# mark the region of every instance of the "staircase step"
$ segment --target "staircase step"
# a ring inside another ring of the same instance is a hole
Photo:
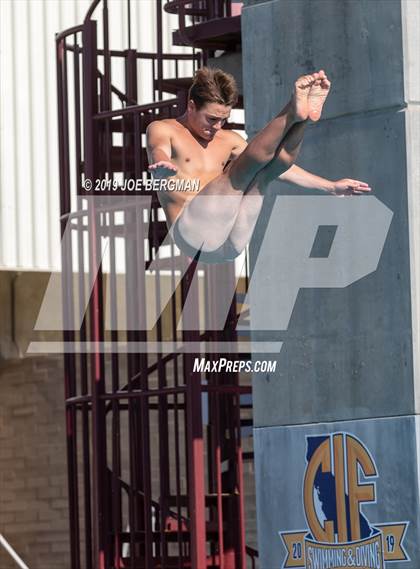
[[[122,558],[125,567],[129,569],[169,569],[173,567],[177,569],[181,566],[185,569],[193,567],[190,558],[181,558],[178,556],[172,556],[166,557],[164,561],[156,558],[152,560],[152,565],[146,567],[144,558],[142,559],[136,559],[132,560],[130,557]],[[218,555],[207,559],[206,569],[220,569],[220,565],[218,562]]]
[[[183,495],[178,497],[176,496],[171,496],[167,498],[167,503],[169,507],[173,508],[178,506],[183,507],[189,507],[189,496]],[[206,506],[214,505],[217,501],[218,494],[214,493],[212,494],[206,494],[205,499]],[[221,496],[223,500],[236,499],[238,496],[238,494],[230,493],[222,493]]]
[[[251,452],[243,452],[242,457],[243,460],[246,461],[253,461],[254,459],[254,454],[251,450]]]
[[[192,83],[193,79],[192,77],[183,77],[181,78],[170,78],[162,79],[161,84],[162,90],[167,93],[175,94],[176,95],[179,91],[188,90]],[[158,89],[159,82],[155,79],[154,85],[155,89]]]
[[[205,8],[199,8],[193,5],[191,7],[191,3],[186,3],[188,4],[184,7],[185,15],[192,16],[199,16],[206,17],[208,14],[208,10]],[[164,11],[168,13],[178,15],[180,10],[180,4],[178,0],[168,0],[164,6]]]
[[[188,46],[202,49],[230,51],[236,48],[236,46],[241,44],[241,15],[231,17],[219,18],[200,23],[192,26],[186,27],[183,31],[179,30],[173,32],[173,44],[180,46]]]
[[[251,358],[251,354],[247,352],[239,352],[235,354],[236,358],[241,361],[249,361]],[[239,336],[240,338],[240,335]]]
[[[156,530],[150,532],[149,535],[153,543],[158,543],[162,541],[162,532],[165,540],[172,543],[180,540],[183,542],[188,542],[191,535],[190,529],[179,528],[175,525],[170,529],[164,529],[163,532]],[[136,531],[131,534],[128,532],[122,532],[118,534],[121,543],[129,543],[132,538],[134,543],[144,543],[146,538],[146,531]],[[217,521],[206,521],[206,532],[207,540],[210,540],[217,536],[218,532],[218,525]],[[227,530],[226,522],[223,526],[223,532]],[[111,533],[109,538],[114,539],[115,534]]]

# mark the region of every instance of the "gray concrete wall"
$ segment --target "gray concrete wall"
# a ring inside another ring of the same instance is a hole
[[[394,213],[376,270],[345,288],[301,288],[287,330],[275,327],[282,287],[292,269],[279,261],[289,236],[281,225],[281,194],[300,196],[321,194],[316,191],[306,192],[278,182],[272,184],[251,245],[252,264],[260,267],[251,288],[251,318],[254,324],[267,321],[267,328],[254,332],[254,338],[284,341],[275,373],[254,376],[254,419],[258,525],[261,569],[284,567],[286,551],[278,532],[303,530],[307,525],[302,503],[302,486],[306,463],[306,437],[344,431],[361,438],[372,453],[378,467],[377,503],[360,507],[371,523],[410,521],[405,543],[412,562],[396,562],[395,567],[418,568],[419,516],[419,454],[420,442],[418,416],[420,405],[420,228],[420,112],[420,2],[416,0],[275,0],[267,2],[248,0],[243,11],[243,79],[247,130],[251,136],[278,112],[291,93],[293,82],[299,75],[324,68],[333,82],[322,120],[308,129],[298,165],[329,179],[349,177],[369,181],[375,197]],[[365,255],[366,243],[356,238],[348,250],[355,257]],[[259,251],[269,225],[272,236],[269,247]],[[344,257],[338,271],[347,271],[350,259]],[[374,231],[376,219],[366,221]],[[299,212],[292,221],[299,227]],[[372,198],[354,197],[345,199],[360,200]],[[278,215],[271,225],[273,210]]]
[[[416,253],[419,247],[415,230],[418,218],[417,178],[407,166],[413,160],[418,137],[416,104],[409,101],[418,94],[412,60],[409,65],[403,58],[403,45],[414,55],[414,39],[403,36],[405,19],[415,20],[413,14],[402,11],[399,1],[290,1],[286,0],[252,4],[243,10],[243,68],[247,127],[251,135],[274,115],[289,97],[294,79],[301,74],[320,68],[326,70],[333,83],[323,120],[308,130],[298,164],[329,179],[352,177],[368,181],[374,189],[373,194],[394,213],[377,271],[344,289],[301,289],[287,331],[270,334],[285,342],[278,358],[277,371],[262,382],[254,381],[254,418],[257,426],[410,414],[415,410],[413,354],[418,348],[418,308],[413,309],[412,301],[418,296]],[[288,271],[275,259],[279,240],[283,237],[280,226],[272,248],[267,254],[264,299],[277,298],[276,271]],[[254,236],[252,247],[255,257],[273,210],[268,202]],[[280,183],[273,183],[270,194],[287,193],[304,194]],[[266,300],[255,312],[273,318],[273,303]],[[364,244],[355,242],[354,247],[362,256]],[[266,41],[261,42],[260,29],[267,30]],[[403,73],[410,66],[411,76]],[[399,396],[394,397],[397,382]]]
[[[371,184],[378,199],[393,211],[393,217],[377,270],[346,288],[305,288],[300,290],[287,331],[274,332],[269,336],[285,342],[278,358],[276,373],[271,375],[268,381],[254,380],[254,419],[257,426],[279,425],[316,421],[374,417],[412,413],[414,409],[412,343],[410,292],[410,262],[404,146],[400,144],[405,137],[405,113],[378,112],[367,117],[357,115],[323,122],[307,133],[301,166],[332,179],[350,176],[366,180]],[[264,315],[268,327],[275,327],[276,309],[282,275],[290,273],[290,268],[276,261],[280,257],[279,244],[288,239],[288,232],[274,222],[270,227],[279,237],[274,236],[272,248],[265,248],[258,261],[259,269],[252,281],[254,324]],[[349,245],[349,254],[363,256],[366,246],[362,237]],[[255,248],[266,230],[266,219],[273,214],[269,210],[257,228]],[[280,183],[274,183],[273,192],[283,191]],[[317,196],[323,200],[339,199],[328,196]],[[397,383],[399,396],[394,396]],[[373,168],[379,161],[382,166]],[[360,153],[360,141],[364,149]]]
[[[320,0],[273,0],[249,5],[243,9],[243,76],[245,87],[247,122],[250,132],[254,132],[273,116],[290,96],[293,83],[298,76],[321,68],[326,70],[333,83],[332,92],[323,114],[325,118],[400,106],[406,101],[407,94],[404,88],[404,73],[401,5],[399,0]]]

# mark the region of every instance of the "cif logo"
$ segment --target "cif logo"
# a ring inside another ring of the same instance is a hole
[[[304,482],[304,505],[307,521],[313,537],[316,541],[331,543],[335,542],[335,534],[339,543],[360,540],[368,528],[368,524],[360,512],[362,503],[376,502],[376,487],[375,482],[362,484],[359,479],[359,467],[362,471],[364,476],[369,478],[377,477],[377,470],[374,461],[365,447],[353,436],[341,433],[327,437],[314,448],[312,443],[318,444],[319,438],[308,439],[308,462]],[[326,519],[321,521],[320,509],[323,513]]]
[[[303,505],[308,527],[305,531],[280,532],[287,552],[283,567],[304,567],[308,569],[339,569],[343,568],[384,569],[386,561],[410,561],[402,545],[409,522],[371,524],[363,511],[363,507],[377,502],[376,482],[378,471],[374,459],[365,445],[352,434],[340,432],[329,435],[313,436],[307,437],[306,466],[303,482]]]

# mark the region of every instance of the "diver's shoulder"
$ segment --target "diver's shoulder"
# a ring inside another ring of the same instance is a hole
[[[157,132],[169,132],[173,131],[176,127],[177,123],[176,119],[164,118],[166,119],[161,119],[153,121],[148,125],[147,129],[147,133]]]

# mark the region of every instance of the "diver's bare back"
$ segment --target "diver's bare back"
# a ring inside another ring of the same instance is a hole
[[[158,121],[161,129],[165,129],[171,144],[170,162],[176,166],[177,171],[172,179],[200,180],[200,191],[205,187],[207,183],[214,179],[222,173],[224,167],[231,157],[238,145],[238,136],[228,130],[219,130],[212,140],[199,142],[193,135],[178,119],[163,119]],[[172,224],[185,204],[197,195],[197,191],[163,191],[159,191],[159,200],[166,213],[168,221]]]

